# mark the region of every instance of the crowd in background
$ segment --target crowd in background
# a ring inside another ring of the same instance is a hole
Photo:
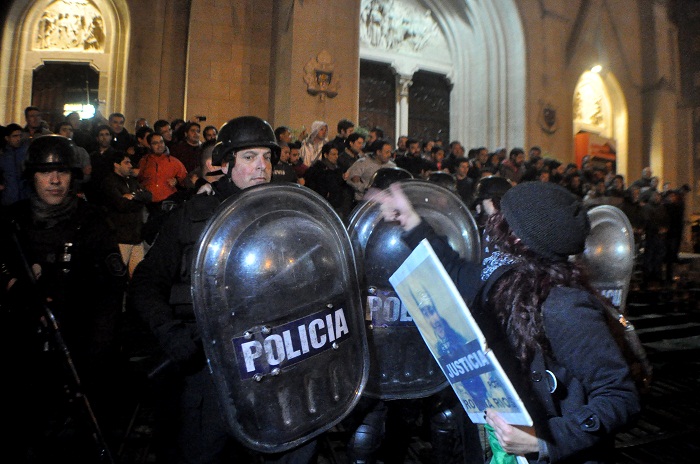
[[[407,135],[400,136],[396,142],[386,140],[381,128],[356,128],[353,122],[343,119],[337,123],[335,139],[329,138],[330,128],[325,121],[314,121],[309,132],[297,133],[283,124],[274,132],[282,148],[281,160],[273,169],[273,182],[293,182],[305,185],[325,197],[345,221],[371,185],[376,172],[381,168],[398,169],[407,177],[437,181],[457,193],[469,207],[473,206],[474,193],[480,178],[499,175],[514,184],[531,181],[558,183],[581,198],[587,208],[608,204],[620,208],[631,221],[640,253],[645,285],[655,286],[663,282],[671,283],[685,224],[685,196],[690,189],[686,184],[676,188],[654,176],[649,167],[643,169],[640,178],[630,183],[616,171],[614,161],[584,157],[580,165],[567,163],[546,155],[536,145],[529,149],[473,147],[467,150],[459,141],[423,140]],[[116,228],[121,242],[132,245],[153,240],[164,215],[175,205],[195,194],[222,174],[210,164],[218,129],[201,121],[157,120],[152,124],[140,117],[127,129],[127,118],[119,112],[82,121],[77,113],[72,113],[52,128],[45,123],[40,108],[28,107],[25,111],[25,125],[11,123],[2,128],[0,164],[0,200],[4,207],[30,196],[30,186],[21,174],[28,144],[34,137],[53,133],[72,139],[76,147],[76,163],[82,174],[78,187],[79,196],[102,207]],[[129,188],[135,191],[123,193],[114,180],[115,175],[132,180]]]

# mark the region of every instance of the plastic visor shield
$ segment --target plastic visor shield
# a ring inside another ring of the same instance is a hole
[[[592,285],[611,301],[619,311],[624,312],[634,264],[634,256],[635,252],[633,230],[628,218],[621,210],[616,207],[608,205],[603,205],[592,208],[588,213],[591,229],[586,241],[582,257],[590,273]]]
[[[249,448],[264,452],[279,452],[295,447],[335,425],[352,409],[361,396],[368,374],[368,358],[357,272],[349,237],[340,219],[326,201],[310,190],[294,184],[268,184],[249,189],[223,203],[202,233],[194,263],[192,292],[195,312],[224,416],[233,435]]]
[[[390,400],[426,397],[449,385],[426,345],[413,321],[389,282],[389,278],[412,252],[401,240],[402,229],[398,224],[383,221],[378,204],[369,202],[360,205],[352,213],[348,227],[360,272],[370,357],[370,376],[364,392],[367,396]],[[471,214],[460,198],[445,188],[430,182],[419,180],[407,180],[401,182],[403,190],[418,212],[438,233],[447,237],[451,247],[467,260],[478,260],[480,252],[480,241],[477,226]]]

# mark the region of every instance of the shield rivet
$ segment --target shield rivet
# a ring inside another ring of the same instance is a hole
[[[369,287],[368,292],[371,295],[376,295],[377,291],[378,290],[374,287]]]
[[[264,376],[262,374],[258,373],[253,376],[253,379],[258,382],[262,381],[262,380]]]
[[[373,330],[374,329],[374,325],[373,324],[369,324],[368,327],[369,330]]]
[[[333,309],[333,305],[332,303],[328,303],[327,306],[327,308],[331,309],[332,307]]]
[[[250,331],[246,331],[244,334],[244,338],[248,340],[250,340],[253,336],[251,332]]]
[[[270,327],[266,326],[263,326],[261,330],[261,332],[263,335],[267,335],[270,334],[271,330]]]
[[[280,368],[275,368],[271,371],[271,375],[275,376],[279,375],[281,371]]]
[[[332,348],[335,350],[336,350],[340,347],[339,346],[337,342],[333,342],[332,344]]]

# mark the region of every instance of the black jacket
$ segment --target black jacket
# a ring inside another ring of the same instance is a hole
[[[481,265],[463,261],[424,220],[420,225],[402,237],[410,247],[415,247],[423,238],[427,238],[481,326],[489,344],[514,382],[534,421],[538,437],[546,441],[550,462],[585,463],[605,463],[613,459],[614,433],[632,421],[640,408],[638,395],[627,364],[610,331],[602,305],[599,300],[584,290],[564,287],[553,288],[542,307],[544,329],[553,353],[549,358],[538,352],[528,368],[529,378],[517,374],[520,370],[507,360],[508,350],[498,348],[505,345],[505,333],[499,334],[487,308],[482,301]],[[557,380],[557,389],[551,394],[546,370],[552,371]],[[536,456],[530,460],[538,462]]]
[[[204,227],[222,201],[241,191],[226,176],[211,184],[215,195],[196,195],[172,212],[164,222],[152,247],[134,272],[129,290],[131,300],[136,310],[155,336],[161,348],[169,358],[182,366],[201,368],[203,353],[194,313],[190,289],[191,283],[191,263],[196,251],[195,246]]]
[[[152,195],[148,190],[143,189],[139,182],[133,177],[125,178],[113,172],[104,179],[102,186],[103,207],[106,212],[108,221],[113,229],[118,243],[123,244],[137,244],[142,242],[142,232],[144,221],[145,205],[151,201]],[[128,193],[134,194],[134,198],[130,200],[122,196]]]

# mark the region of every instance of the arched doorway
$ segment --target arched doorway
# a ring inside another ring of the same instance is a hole
[[[627,177],[628,151],[628,115],[626,101],[619,85],[613,74],[602,69],[595,69],[583,72],[575,88],[573,98],[573,125],[576,161],[579,166],[584,155],[590,155],[594,163],[603,164],[607,161],[613,161],[617,172]]]
[[[33,72],[31,104],[42,109],[44,117],[50,128],[62,120],[67,113],[74,111],[85,114],[85,109],[98,107],[99,96],[99,73],[93,69],[86,63],[48,62]],[[92,117],[88,113],[87,117]]]
[[[513,0],[492,0],[487,2],[470,0],[459,2],[444,0],[362,0],[360,23],[360,59],[389,64],[395,73],[395,93],[396,135],[406,134],[409,130],[410,90],[414,75],[419,71],[445,76],[451,88],[449,96],[449,140],[459,140],[467,146],[519,146],[524,144],[525,138],[526,65],[524,32],[518,9]]]
[[[0,67],[8,72],[0,74],[0,112],[6,121],[23,121],[23,110],[33,102],[32,90],[35,72],[42,73],[41,69],[62,63],[87,66],[99,75],[97,100],[103,113],[123,106],[126,86],[126,67],[129,38],[129,10],[125,0],[15,0],[9,10],[2,39],[3,49],[0,53]]]

